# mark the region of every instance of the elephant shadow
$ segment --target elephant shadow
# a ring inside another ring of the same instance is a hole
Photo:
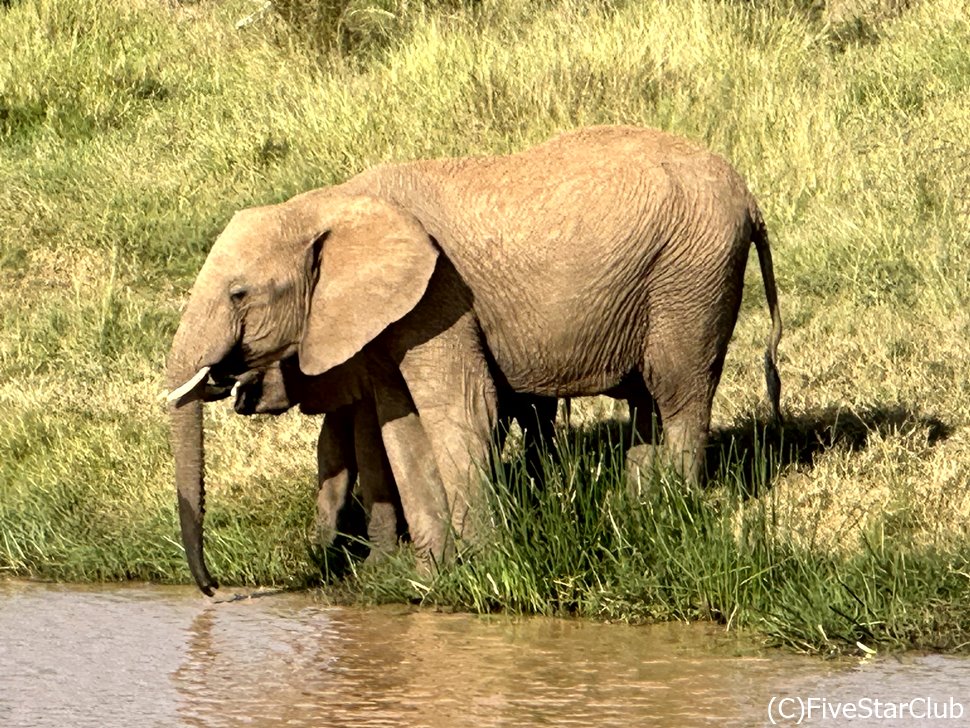
[[[836,405],[795,415],[789,415],[780,428],[755,415],[738,421],[730,427],[712,431],[707,454],[707,473],[716,481],[734,481],[742,497],[756,497],[768,489],[778,473],[790,466],[812,469],[817,457],[825,451],[838,447],[854,452],[865,450],[873,440],[904,432],[923,431],[930,447],[947,439],[954,428],[938,418],[898,404],[851,409]],[[726,473],[734,473],[736,477],[726,477]]]
[[[954,428],[937,417],[900,405],[879,405],[856,409],[831,404],[824,408],[787,416],[780,428],[761,415],[754,414],[738,419],[728,427],[712,428],[706,453],[707,483],[712,487],[732,486],[743,499],[757,497],[769,488],[778,474],[791,466],[812,469],[819,455],[833,448],[840,447],[855,452],[867,449],[874,438],[886,437],[901,432],[925,431],[927,445],[933,446],[947,439]],[[628,420],[612,419],[572,429],[569,437],[581,448],[609,450],[614,458],[622,457],[622,449],[618,444],[630,442],[632,434]]]

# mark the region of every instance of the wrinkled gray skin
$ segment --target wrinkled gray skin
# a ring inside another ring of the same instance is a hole
[[[693,482],[700,481],[712,402],[741,300],[744,268],[751,243],[757,248],[772,324],[765,361],[771,407],[777,419],[780,385],[775,364],[781,324],[767,235],[758,206],[739,175],[723,159],[671,134],[633,127],[597,127],[568,133],[520,153],[499,157],[432,160],[376,167],[338,186],[308,192],[281,204],[238,212],[214,245],[196,281],[169,357],[168,380],[173,391],[172,431],[183,538],[191,570],[204,592],[214,586],[202,559],[202,434],[200,400],[207,389],[296,353],[305,375],[326,374],[357,358],[349,369],[366,373],[387,455],[401,498],[416,547],[432,559],[446,557],[448,512],[460,533],[470,506],[479,500],[480,480],[468,475],[484,457],[496,414],[494,373],[512,391],[552,397],[605,394],[629,400],[643,443],[637,461],[661,455]],[[647,443],[654,404],[664,425],[661,448]],[[327,391],[359,392],[362,384],[352,377]]]
[[[381,557],[394,549],[407,528],[396,484],[381,438],[375,404],[371,399],[362,399],[327,413],[327,376],[309,377],[300,371],[298,362],[292,357],[262,371],[247,373],[235,391],[234,410],[240,414],[279,414],[297,405],[304,415],[324,414],[317,446],[318,479],[316,544],[325,549],[338,543],[338,537],[349,546],[353,539],[365,538],[369,546],[369,560]],[[540,458],[542,449],[551,445],[557,405],[555,399],[504,392],[499,399],[499,430],[496,434],[496,447],[501,450],[510,419],[517,418],[524,429],[524,441],[528,469],[534,474],[541,472]],[[359,483],[359,491],[364,511],[360,519],[352,494],[355,482]],[[361,519],[367,527],[360,529]]]

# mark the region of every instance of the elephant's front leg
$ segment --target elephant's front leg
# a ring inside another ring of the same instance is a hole
[[[443,336],[411,349],[399,365],[434,453],[443,484],[447,493],[453,530],[465,541],[473,542],[486,512],[483,485],[484,473],[490,462],[492,439],[497,421],[497,400],[495,387],[479,344],[477,328],[470,314]]]
[[[367,536],[371,549],[367,560],[373,560],[387,554],[395,548],[402,533],[405,520],[397,487],[381,435],[375,403],[371,400],[363,400],[356,403],[354,423],[354,444],[359,473],[360,491],[365,510],[368,515]]]
[[[420,567],[427,569],[451,560],[453,555],[453,542],[450,525],[448,500],[432,447],[423,423],[399,373],[395,371],[374,378],[374,393],[377,418],[384,447],[393,477],[397,484],[402,508],[418,558]]]
[[[317,445],[318,480],[319,486],[317,497],[316,543],[324,549],[355,550],[352,545],[364,535],[364,515],[351,493],[358,476],[358,463],[355,451],[355,405],[351,404],[331,412],[325,415]]]

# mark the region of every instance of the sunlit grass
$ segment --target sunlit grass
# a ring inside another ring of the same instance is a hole
[[[770,642],[801,651],[828,654],[859,651],[858,642],[870,649],[909,647],[952,649],[962,646],[970,621],[966,570],[970,563],[970,550],[965,543],[945,549],[927,548],[914,542],[910,532],[894,528],[892,514],[860,534],[864,546],[847,554],[794,541],[779,524],[779,499],[773,490],[756,499],[747,497],[798,445],[760,433],[754,436],[762,455],[748,466],[733,454],[722,450],[715,487],[698,491],[660,473],[632,491],[623,470],[621,448],[599,435],[576,433],[563,437],[558,457],[546,458],[544,487],[529,481],[519,460],[508,463],[495,482],[491,502],[496,529],[472,557],[429,580],[415,580],[409,553],[360,571],[336,593],[367,602],[412,601],[477,610],[584,616],[612,620],[712,620],[733,628],[763,634]]]
[[[761,354],[768,323],[756,266],[749,267],[745,299],[715,404],[713,446],[733,452],[711,490],[697,496],[663,486],[644,504],[626,504],[615,476],[590,477],[603,451],[593,446],[574,455],[574,479],[553,472],[538,514],[508,502],[496,511],[501,538],[479,557],[416,593],[405,552],[399,570],[354,582],[367,598],[420,596],[481,610],[568,611],[608,618],[710,618],[760,629],[791,645],[823,650],[858,639],[945,646],[966,642],[966,615],[952,595],[966,592],[970,510],[970,177],[970,7],[965,0],[906,2],[523,2],[330,2],[337,24],[293,0],[237,29],[260,6],[247,0],[193,3],[22,0],[0,9],[0,95],[0,540],[0,573],[63,579],[188,580],[178,539],[161,389],[164,358],[188,287],[216,233],[236,209],[339,181],[380,160],[516,150],[572,126],[629,122],[662,127],[697,139],[730,159],[751,183],[768,219],[786,329],[780,353],[787,444],[768,465],[753,425],[764,407]],[[240,419],[222,405],[210,407],[207,544],[212,569],[225,583],[306,583],[316,571],[306,544],[312,518],[314,420],[293,414],[274,420]],[[594,428],[626,412],[603,400],[576,403],[573,427]],[[686,536],[703,523],[707,540]]]

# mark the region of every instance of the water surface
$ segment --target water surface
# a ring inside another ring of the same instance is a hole
[[[564,620],[457,615],[400,607],[364,610],[329,607],[309,593],[289,593],[217,604],[187,587],[129,586],[83,587],[0,582],[0,725],[8,728],[58,726],[432,726],[728,726],[793,725],[798,704],[815,706],[802,725],[970,725],[970,661],[936,655],[830,662],[745,647],[711,626],[627,626]],[[863,721],[832,718],[831,712],[848,700],[873,709],[875,699],[925,708],[968,707],[962,720],[920,720],[908,715]]]

